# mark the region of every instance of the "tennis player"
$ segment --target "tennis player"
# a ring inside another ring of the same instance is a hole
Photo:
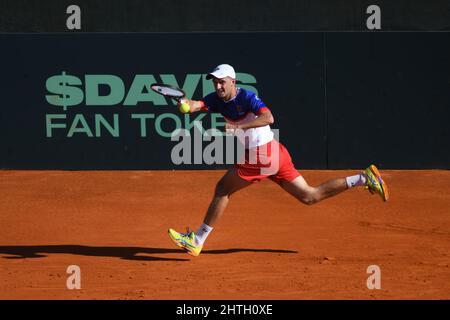
[[[270,110],[265,104],[255,93],[236,86],[236,76],[234,68],[227,64],[221,64],[205,77],[213,81],[215,92],[206,96],[201,100],[190,100],[186,99],[181,101],[189,104],[191,112],[204,111],[220,113],[225,117],[227,130],[242,130],[245,134],[245,160],[228,170],[216,185],[214,195],[206,213],[203,223],[196,232],[180,233],[172,229],[168,230],[169,236],[176,244],[195,257],[199,255],[207,238],[223,214],[233,193],[265,178],[269,178],[278,184],[286,191],[306,205],[312,205],[354,187],[366,187],[372,194],[378,193],[384,201],[388,201],[388,189],[376,167],[372,165],[360,173],[343,178],[332,179],[316,187],[310,186],[295,168],[288,150],[275,139],[270,127],[274,122],[274,118]],[[256,153],[256,161],[249,156]],[[275,168],[271,173],[268,166]]]

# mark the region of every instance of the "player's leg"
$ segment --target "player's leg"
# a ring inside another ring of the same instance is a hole
[[[214,195],[212,200],[209,206],[206,214],[204,219],[204,223],[210,226],[214,226],[221,217],[224,211],[228,204],[231,194],[252,184],[252,183],[243,179],[237,174],[237,169],[233,168],[228,170],[224,176],[220,179],[216,186]]]
[[[308,205],[311,205],[338,194],[353,187],[363,186],[367,188],[370,192],[379,194],[384,201],[387,201],[389,197],[387,185],[383,180],[379,172],[375,166],[371,165],[361,173],[343,178],[332,179],[315,187],[308,185],[302,176],[299,176],[292,180],[281,180],[279,183],[282,188],[302,202]],[[293,168],[289,168],[286,172],[291,172]]]
[[[279,161],[280,165],[277,173],[270,178],[278,183],[281,187],[304,204],[311,205],[320,201],[338,194],[348,189],[347,183],[345,178],[334,179],[326,182],[317,187],[310,186],[294,167],[291,157],[287,149],[279,142]]]
[[[347,183],[345,178],[332,179],[316,187],[310,186],[305,180],[302,176],[298,176],[298,177],[291,181],[284,180],[280,182],[280,186],[286,191],[292,195],[304,204],[311,205],[330,197],[334,196],[348,189]]]
[[[252,183],[241,178],[237,173],[237,169],[233,168],[226,172],[226,173],[219,181],[216,186],[213,198],[209,206],[202,225],[200,227],[197,232],[189,232],[185,234],[179,233],[172,229],[169,229],[169,235],[174,242],[180,247],[186,250],[190,254],[194,256],[198,256],[202,250],[203,244],[213,228],[213,227],[223,214],[228,204],[230,195],[235,192],[252,184]]]
[[[380,173],[374,165],[370,166],[362,172],[348,177],[333,179],[321,184],[316,187],[310,186],[298,172],[295,168],[289,153],[283,145],[279,144],[280,147],[279,152],[280,166],[278,172],[270,178],[278,183],[282,188],[302,202],[308,205],[314,204],[325,199],[336,195],[350,188],[361,186],[367,187],[371,193],[376,193],[380,195],[384,201],[388,201],[388,191],[387,186],[381,177]]]

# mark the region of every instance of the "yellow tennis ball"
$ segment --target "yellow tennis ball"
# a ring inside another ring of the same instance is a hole
[[[188,113],[190,111],[190,107],[188,103],[181,103],[179,108],[180,112],[184,113]]]

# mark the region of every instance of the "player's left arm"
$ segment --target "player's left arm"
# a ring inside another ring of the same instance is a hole
[[[232,129],[240,129],[244,130],[252,128],[262,127],[268,125],[272,125],[274,122],[274,118],[271,112],[268,108],[262,108],[259,113],[257,117],[253,120],[247,123],[242,124],[234,126],[234,128],[229,128]]]

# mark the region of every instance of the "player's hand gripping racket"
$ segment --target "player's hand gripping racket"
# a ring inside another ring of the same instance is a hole
[[[179,88],[171,85],[164,84],[158,83],[156,83],[151,85],[151,89],[156,92],[166,97],[168,97],[173,99],[180,103],[180,100],[185,97],[185,92]]]

